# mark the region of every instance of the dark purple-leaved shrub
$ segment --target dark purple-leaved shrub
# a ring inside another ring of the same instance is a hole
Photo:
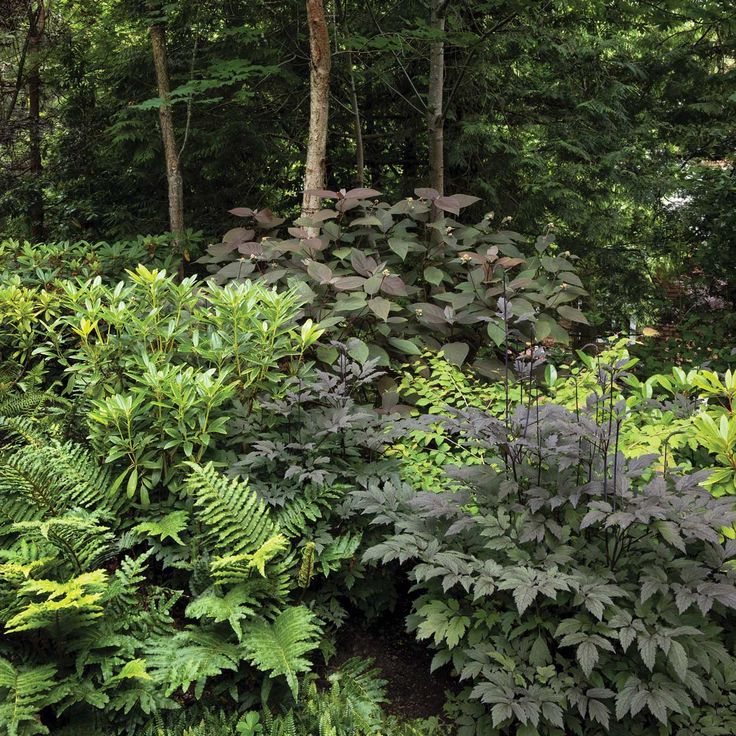
[[[607,733],[617,736],[733,734],[736,670],[733,647],[736,600],[736,542],[724,540],[719,531],[736,519],[732,500],[717,499],[699,485],[705,474],[657,473],[652,455],[627,460],[611,440],[613,406],[574,413],[554,404],[519,406],[508,418],[498,418],[478,409],[448,410],[449,417],[428,416],[417,422],[428,429],[441,420],[456,442],[485,449],[486,464],[453,469],[454,481],[443,494],[419,492],[396,480],[370,483],[352,496],[354,506],[387,532],[384,540],[368,549],[363,559],[378,565],[398,561],[408,570],[416,594],[408,628],[436,650],[433,667],[449,667],[466,687],[467,698],[454,705],[461,735],[590,736]]]
[[[363,188],[337,192],[321,191],[320,196],[331,203],[308,218],[303,216],[282,232],[284,221],[267,210],[236,208],[230,213],[245,220],[245,226],[233,228],[200,259],[220,284],[232,280],[255,279],[282,287],[296,288],[305,301],[305,315],[333,329],[339,340],[353,339],[353,354],[360,360],[374,358],[388,366],[392,358],[402,361],[427,349],[443,349],[447,359],[458,365],[468,361],[487,372],[494,367],[487,361],[508,338],[565,341],[569,335],[561,324],[587,321],[576,305],[586,293],[575,270],[574,255],[558,253],[550,230],[530,244],[524,236],[505,228],[506,222],[495,224],[491,212],[479,222],[463,223],[459,212],[479,199],[467,195],[441,196],[432,189],[416,189],[416,196],[392,204],[382,200],[378,191]],[[337,359],[337,352],[326,343],[317,354],[328,364]]]

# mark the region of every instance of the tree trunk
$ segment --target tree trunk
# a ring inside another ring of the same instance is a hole
[[[164,150],[168,188],[169,225],[171,231],[175,236],[175,245],[184,230],[183,180],[173,123],[172,107],[170,103],[170,85],[167,56],[165,27],[159,23],[151,26],[150,33],[157,84],[158,94],[163,103],[159,108],[159,120]]]
[[[41,142],[40,107],[41,85],[41,42],[46,22],[46,8],[42,0],[31,20],[31,28],[28,40],[28,60],[29,64],[28,79],[29,123],[29,146],[30,172],[32,180],[28,214],[32,241],[42,241],[44,237],[44,206],[41,180],[43,173]]]
[[[352,53],[348,53],[349,74],[351,90],[351,101],[354,117],[355,140],[356,146],[356,183],[359,187],[363,187],[365,182],[365,159],[361,119],[356,86]]]
[[[443,102],[445,62],[444,61],[444,43],[442,39],[431,41],[430,52],[430,64],[427,103],[427,117],[429,148],[429,185],[440,193],[444,195],[444,125]],[[431,26],[433,30],[444,32],[445,28],[445,11],[448,0],[431,0]]]
[[[307,151],[302,208],[302,215],[311,215],[320,208],[320,198],[308,192],[324,188],[326,173],[326,155],[329,108],[329,92],[331,57],[328,28],[324,9],[323,0],[306,0],[311,62],[310,71],[310,114]]]

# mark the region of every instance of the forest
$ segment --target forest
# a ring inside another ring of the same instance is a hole
[[[736,722],[736,5],[724,0],[0,0],[0,736],[735,736]]]

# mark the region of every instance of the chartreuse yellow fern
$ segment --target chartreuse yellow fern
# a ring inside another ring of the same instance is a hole
[[[87,624],[102,615],[103,607],[101,602],[107,587],[107,574],[102,570],[94,570],[62,582],[50,580],[26,580],[17,591],[22,610],[5,622],[5,631],[9,633],[45,628],[51,626],[57,627],[75,628]],[[44,600],[36,600],[40,596]]]

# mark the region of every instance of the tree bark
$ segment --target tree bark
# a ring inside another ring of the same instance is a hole
[[[43,0],[40,0],[37,11],[31,16],[31,28],[28,39],[28,93],[29,115],[29,167],[32,180],[28,213],[32,241],[42,241],[44,237],[44,207],[42,185],[43,166],[41,144],[40,104],[41,90],[41,43],[46,23],[46,8]]]
[[[431,42],[429,60],[430,64],[427,103],[427,118],[429,149],[429,185],[440,193],[444,195],[444,115],[443,104],[445,64],[444,59],[444,40],[438,39]],[[431,26],[435,31],[445,32],[445,13],[448,0],[431,0]]]
[[[306,0],[310,47],[310,114],[302,209],[302,215],[311,215],[320,208],[320,198],[309,192],[324,188],[326,175],[326,156],[329,110],[329,92],[331,61],[331,54],[327,22],[324,9],[323,0]]]
[[[169,77],[165,27],[160,24],[150,26],[150,35],[159,97],[163,102],[159,108],[159,120],[164,149],[168,191],[169,227],[177,243],[184,230],[183,179],[173,122],[172,107],[170,101],[170,81]]]

